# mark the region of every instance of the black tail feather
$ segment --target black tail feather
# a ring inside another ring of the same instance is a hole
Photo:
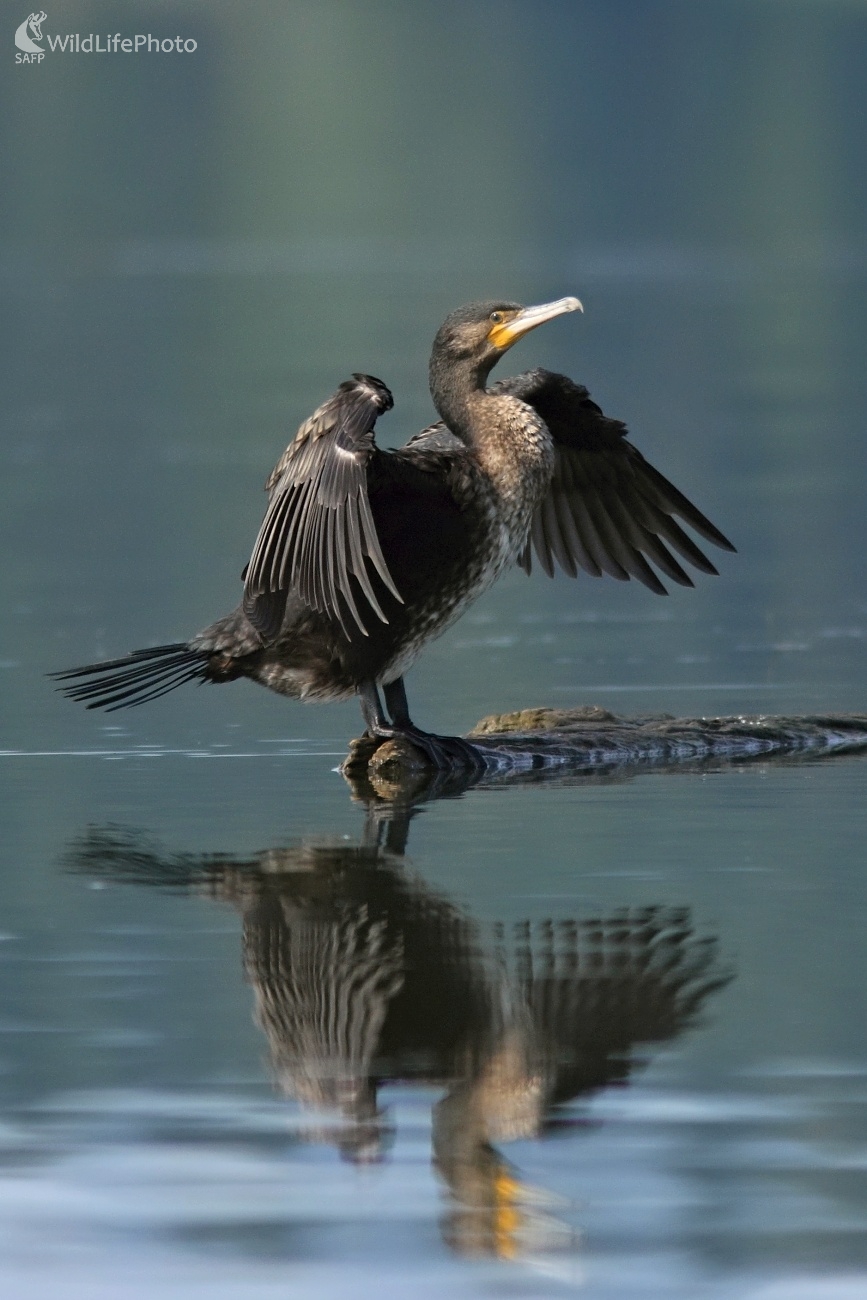
[[[188,681],[208,679],[209,652],[190,648],[184,642],[135,651],[125,657],[49,674],[56,681],[76,683],[58,688],[69,698],[86,703],[87,708],[104,708],[110,712],[121,708],[136,706],[165,694]]]

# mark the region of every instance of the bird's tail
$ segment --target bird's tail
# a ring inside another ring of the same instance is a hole
[[[135,651],[125,657],[49,674],[55,680],[70,684],[59,688],[68,698],[85,703],[87,708],[104,708],[109,711],[141,704],[165,694],[188,681],[209,679],[210,652],[191,648],[183,642]]]

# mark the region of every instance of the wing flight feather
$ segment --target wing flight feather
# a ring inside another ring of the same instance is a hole
[[[243,610],[266,642],[278,635],[289,591],[295,591],[304,603],[339,623],[348,638],[358,631],[367,636],[370,616],[388,622],[370,579],[373,572],[396,599],[401,600],[383,555],[368,497],[367,474],[372,456],[379,455],[372,436],[376,418],[393,405],[390,392],[378,379],[358,373],[340,387],[302,426],[267,480],[270,501],[245,574]]]
[[[528,541],[519,562],[529,574],[534,551],[547,575],[553,576],[556,562],[569,576],[576,576],[579,568],[595,576],[609,575],[623,582],[633,577],[658,594],[667,592],[651,564],[676,583],[692,587],[693,581],[671,551],[702,572],[716,574],[716,568],[678,522],[677,518],[709,542],[727,551],[736,549],[723,534],[626,440],[626,426],[605,416],[583,388],[564,376],[539,369],[494,384],[491,391],[510,394],[533,406],[545,422],[554,441],[555,463],[550,488],[535,512]]]

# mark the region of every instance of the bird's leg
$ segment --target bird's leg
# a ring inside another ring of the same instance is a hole
[[[388,817],[385,847],[391,853],[404,854],[413,805],[422,800],[459,795],[477,783],[485,774],[487,766],[480,752],[468,742],[460,738],[431,735],[414,726],[409,715],[403,683],[399,681],[383,688],[391,719],[385,714],[375,682],[367,681],[356,689],[367,728],[364,739],[355,742],[341,770],[352,786],[355,797],[368,804],[369,818],[364,842],[377,847],[381,842],[376,826],[379,816],[384,812]],[[387,797],[370,785],[369,765],[379,742],[389,739],[403,739],[423,754],[433,771],[423,778],[423,787],[418,785],[417,775],[411,776],[410,785],[403,793],[391,792]]]
[[[389,724],[381,702],[376,684],[372,680],[363,683],[358,687],[357,691],[364,720],[370,736],[380,736],[389,729]]]
[[[386,707],[393,723],[398,727],[409,728],[415,727],[410,717],[404,681],[401,676],[394,681],[383,686],[383,695]]]
[[[467,741],[459,737],[439,736],[423,731],[413,723],[410,716],[404,681],[402,677],[383,685],[383,698],[392,722],[394,734],[400,734],[423,751],[438,770],[451,770],[457,767],[467,768],[480,774],[485,770],[485,764],[476,748]]]
[[[405,693],[402,689],[397,693],[395,710],[400,720],[391,723],[384,711],[375,682],[368,681],[361,684],[357,689],[368,736],[384,740],[404,737],[418,746],[437,770],[448,770],[453,766],[433,745],[422,739],[425,733],[418,733],[409,719]],[[385,693],[389,694],[389,687],[385,687]]]
[[[442,737],[425,732],[414,725],[410,719],[404,684],[401,678],[383,687],[383,692],[392,721],[385,715],[375,681],[366,681],[357,688],[362,711],[369,735],[382,739],[393,739],[402,737],[424,753],[433,767],[440,771],[452,771],[456,768],[466,768],[481,775],[485,769],[485,764],[475,747],[460,737]]]
[[[392,723],[388,718],[383,708],[375,681],[366,681],[357,688],[362,712],[369,736],[385,740],[404,737],[419,746],[437,770],[447,770],[453,765],[446,761],[446,756],[438,751],[435,746],[420,740],[424,733],[415,734],[416,730],[409,720],[405,692],[401,686],[395,697],[396,701],[395,710],[399,717],[407,719],[402,723],[398,721]],[[384,689],[389,694],[389,686]]]

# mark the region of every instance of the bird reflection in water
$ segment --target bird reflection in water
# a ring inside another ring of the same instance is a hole
[[[244,858],[166,854],[138,833],[114,827],[92,829],[71,846],[66,865],[77,872],[163,887],[183,887],[233,905],[243,920],[243,966],[255,998],[255,1019],[267,1039],[275,1084],[285,1096],[321,1113],[324,1121],[306,1132],[309,1139],[332,1142],[346,1159],[359,1164],[384,1159],[394,1133],[377,1095],[386,1082],[445,1087],[433,1113],[433,1158],[450,1196],[442,1231],[450,1246],[463,1255],[525,1258],[574,1244],[574,1232],[553,1213],[559,1199],[526,1184],[497,1144],[551,1134],[568,1121],[557,1108],[608,1085],[625,1083],[642,1060],[643,1045],[671,1041],[695,1022],[708,997],[732,978],[718,963],[715,940],[696,933],[687,909],[653,906],[621,909],[609,915],[486,928],[410,870],[405,853],[411,810],[394,806],[369,809],[360,844],[311,840]]]

